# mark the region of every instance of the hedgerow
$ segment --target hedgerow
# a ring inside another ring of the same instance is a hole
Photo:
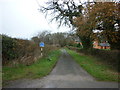
[[[34,42],[27,40],[12,38],[6,35],[2,35],[2,61],[3,65],[5,65],[9,63],[10,62],[15,62],[13,63],[18,62],[16,63],[30,64],[34,62],[35,60],[36,59],[40,56],[35,54],[40,52],[39,46],[34,43]]]

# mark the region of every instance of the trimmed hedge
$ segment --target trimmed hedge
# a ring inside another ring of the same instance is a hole
[[[118,50],[108,50],[94,49],[90,49],[86,50],[72,47],[69,47],[69,49],[76,50],[77,52],[84,53],[84,54],[93,56],[99,59],[104,62],[105,62],[110,65],[111,65],[120,72],[120,64],[119,66],[120,60],[120,51]]]
[[[2,55],[3,61],[7,60],[11,60],[16,58],[17,56],[17,52],[14,50],[17,45],[16,41],[13,39],[5,35],[2,35]]]
[[[39,56],[36,56],[36,53],[40,52],[39,46],[34,43],[34,42],[27,40],[12,38],[8,36],[4,35],[2,35],[2,61],[3,65],[9,64],[8,63],[13,61],[14,63],[18,62],[16,63],[23,63],[27,65],[29,62],[29,64],[34,62],[35,59],[34,58]]]
[[[82,49],[79,51],[85,54],[94,56],[99,58],[105,61],[109,61],[109,63],[116,64],[114,65],[118,64],[118,60],[120,59],[119,54],[120,56],[120,51],[116,50],[102,50],[96,49],[84,50]]]
[[[12,38],[8,36],[4,35],[2,35],[2,63],[3,65],[12,66],[16,66],[17,64],[21,64],[30,65],[37,61],[39,57],[40,59],[41,57],[41,51],[39,45],[33,41],[20,39]],[[45,45],[45,47],[43,49],[43,56],[46,57],[51,50],[53,50],[57,49],[56,47],[49,45]]]

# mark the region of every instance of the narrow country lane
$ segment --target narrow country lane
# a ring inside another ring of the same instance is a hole
[[[64,50],[60,50],[62,51],[62,54],[58,62],[52,72],[47,76],[41,79],[33,79],[35,80],[25,79],[17,80],[9,82],[10,83],[6,86],[4,87],[9,88],[118,88],[118,83],[112,82],[105,82],[97,81],[78,65],[73,59],[66,51],[66,50],[62,49]]]

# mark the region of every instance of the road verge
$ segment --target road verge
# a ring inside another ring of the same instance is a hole
[[[91,56],[87,56],[83,54],[78,53],[72,50],[66,49],[67,51],[74,59],[79,65],[89,73],[98,80],[101,81],[113,81],[118,82],[119,81],[120,82],[119,78],[118,77],[119,73],[117,71],[111,70],[109,65],[106,65],[95,58]]]
[[[32,79],[36,78],[40,78],[44,76],[45,76],[50,73],[53,68],[58,60],[58,59],[60,55],[60,50],[53,50],[55,51],[51,51],[48,55],[48,57],[42,58],[38,60],[38,61],[33,64],[28,66],[20,64],[15,67],[9,67],[5,66],[1,69],[3,69],[3,76],[2,74],[3,78],[3,83],[11,80],[14,80],[22,78],[28,78]]]

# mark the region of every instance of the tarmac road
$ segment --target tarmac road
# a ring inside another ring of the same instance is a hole
[[[27,80],[29,79],[23,79],[9,82],[7,86],[4,87],[7,88],[118,88],[118,83],[116,82],[105,82],[97,81],[78,65],[73,59],[66,51],[66,50],[62,49],[64,50],[60,50],[62,51],[62,54],[58,62],[52,72],[47,76],[41,79]]]

